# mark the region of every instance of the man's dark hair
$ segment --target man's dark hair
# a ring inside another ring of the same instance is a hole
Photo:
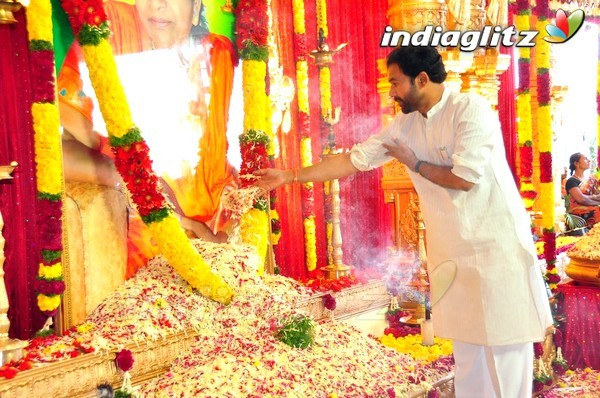
[[[426,72],[432,82],[437,83],[441,83],[445,81],[447,75],[442,58],[438,51],[434,47],[426,46],[407,46],[405,47],[397,47],[388,55],[387,62],[388,67],[394,64],[398,65],[404,74],[411,78],[411,82],[414,82],[415,77],[422,71]]]

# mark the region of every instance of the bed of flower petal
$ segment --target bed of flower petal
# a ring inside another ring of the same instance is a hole
[[[600,396],[600,371],[587,368],[586,369],[574,370],[569,370],[563,375],[552,389],[543,393],[538,397],[545,398],[567,398],[584,397],[588,398]]]
[[[37,366],[91,352],[100,353],[117,351],[129,344],[148,345],[182,331],[193,329],[199,336],[189,352],[182,353],[166,374],[142,387],[140,396],[151,397],[259,397],[327,397],[334,393],[344,397],[404,396],[419,385],[426,388],[450,370],[452,365],[425,364],[418,360],[383,346],[374,338],[343,322],[331,321],[316,323],[314,344],[306,349],[295,349],[277,340],[274,335],[284,321],[300,313],[299,301],[308,298],[311,291],[291,279],[275,275],[256,276],[257,262],[251,251],[243,247],[195,242],[197,248],[216,273],[222,276],[235,292],[235,298],[229,306],[224,306],[194,293],[186,282],[178,276],[161,256],[155,258],[133,278],[127,281],[96,308],[83,324],[69,330],[64,336],[35,339],[27,350],[27,365]]]

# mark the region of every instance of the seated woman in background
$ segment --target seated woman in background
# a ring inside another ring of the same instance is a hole
[[[572,176],[566,180],[565,186],[568,202],[567,212],[585,218],[588,228],[600,220],[600,194],[594,192],[594,187],[598,184],[592,183],[591,179],[585,179],[584,172],[590,168],[591,160],[581,153],[576,153],[570,156],[569,167]]]

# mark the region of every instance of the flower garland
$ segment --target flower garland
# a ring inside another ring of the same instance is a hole
[[[538,105],[537,114],[538,144],[540,168],[540,205],[542,213],[542,222],[544,246],[544,256],[547,268],[546,277],[552,292],[556,293],[558,271],[555,265],[556,261],[556,236],[554,228],[554,185],[552,171],[552,124],[550,110],[551,97],[550,92],[550,44],[538,36],[536,40],[537,86],[537,95]],[[535,9],[535,13],[537,17],[536,30],[543,31],[550,17],[550,12],[548,0],[538,0]]]
[[[241,0],[235,9],[237,38],[236,42],[242,61],[242,83],[244,103],[244,132],[240,137],[242,162],[240,176],[251,176],[254,171],[270,166],[269,155],[272,131],[271,122],[270,101],[268,97],[268,64],[268,0]],[[270,202],[258,200],[253,208],[243,215],[240,221],[241,235],[243,242],[257,248],[261,263],[258,270],[259,274],[264,273],[264,263],[267,252],[269,240],[269,219],[267,212],[270,207]],[[254,179],[248,178],[242,183],[242,187],[250,185]]]
[[[518,147],[520,159],[519,175],[520,189],[521,195],[526,209],[531,210],[533,205],[536,194],[532,181],[533,173],[532,122],[530,87],[530,48],[519,47],[518,73],[519,77],[519,83],[517,99],[517,115]],[[517,12],[515,18],[515,23],[518,31],[530,30],[530,9],[528,0],[519,0],[516,2]]]
[[[408,355],[418,361],[424,363],[431,363],[437,361],[440,357],[452,355],[453,351],[452,341],[448,339],[444,339],[436,337],[434,339],[435,343],[431,346],[424,346],[422,343],[422,337],[418,334],[409,334],[405,336],[396,338],[392,334],[388,334],[378,338],[382,345],[392,348],[401,353]]]
[[[209,266],[192,245],[162,193],[158,178],[153,171],[148,147],[139,130],[133,122],[124,91],[117,73],[116,65],[111,46],[107,40],[110,31],[102,0],[63,0],[62,5],[67,15],[74,33],[82,47],[83,53],[88,66],[91,79],[109,135],[109,141],[115,156],[115,164],[127,187],[142,219],[149,228],[162,253],[177,272],[203,295],[216,301],[227,304],[232,300],[233,292],[221,277],[212,273]]]
[[[300,137],[300,164],[302,168],[312,166],[312,145],[310,133],[310,114],[308,80],[309,82],[308,66],[306,58],[307,53],[304,0],[293,0],[294,48],[296,63],[296,78],[298,105],[298,133]],[[316,229],[314,207],[314,187],[312,182],[302,184],[301,191],[306,262],[306,266],[309,271],[315,270],[317,265],[316,242]]]
[[[52,8],[49,0],[33,0],[27,9],[27,24],[33,81],[33,102],[31,110],[33,120],[38,206],[38,226],[40,233],[41,258],[35,288],[38,293],[37,304],[42,313],[47,316],[55,316],[61,301],[61,296],[65,289],[63,278],[61,261],[62,251],[62,215],[63,173],[59,115],[55,93],[55,74],[52,21]]]

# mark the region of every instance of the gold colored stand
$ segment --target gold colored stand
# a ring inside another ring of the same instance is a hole
[[[4,254],[4,248],[5,240],[2,235],[3,219],[0,212],[0,364],[3,365],[9,362],[21,359],[23,355],[23,348],[27,346],[27,342],[9,338],[10,321],[7,316],[9,307],[9,303],[4,280],[4,272],[3,267],[5,259]],[[17,165],[16,161],[7,166],[0,166],[0,180],[5,179],[12,179],[11,173]]]
[[[331,182],[330,189],[330,193],[332,197],[332,229],[333,263],[325,267],[321,268],[325,273],[327,279],[338,279],[338,278],[349,274],[352,267],[348,265],[343,264],[342,239],[340,224],[340,212],[339,181],[336,179]]]

